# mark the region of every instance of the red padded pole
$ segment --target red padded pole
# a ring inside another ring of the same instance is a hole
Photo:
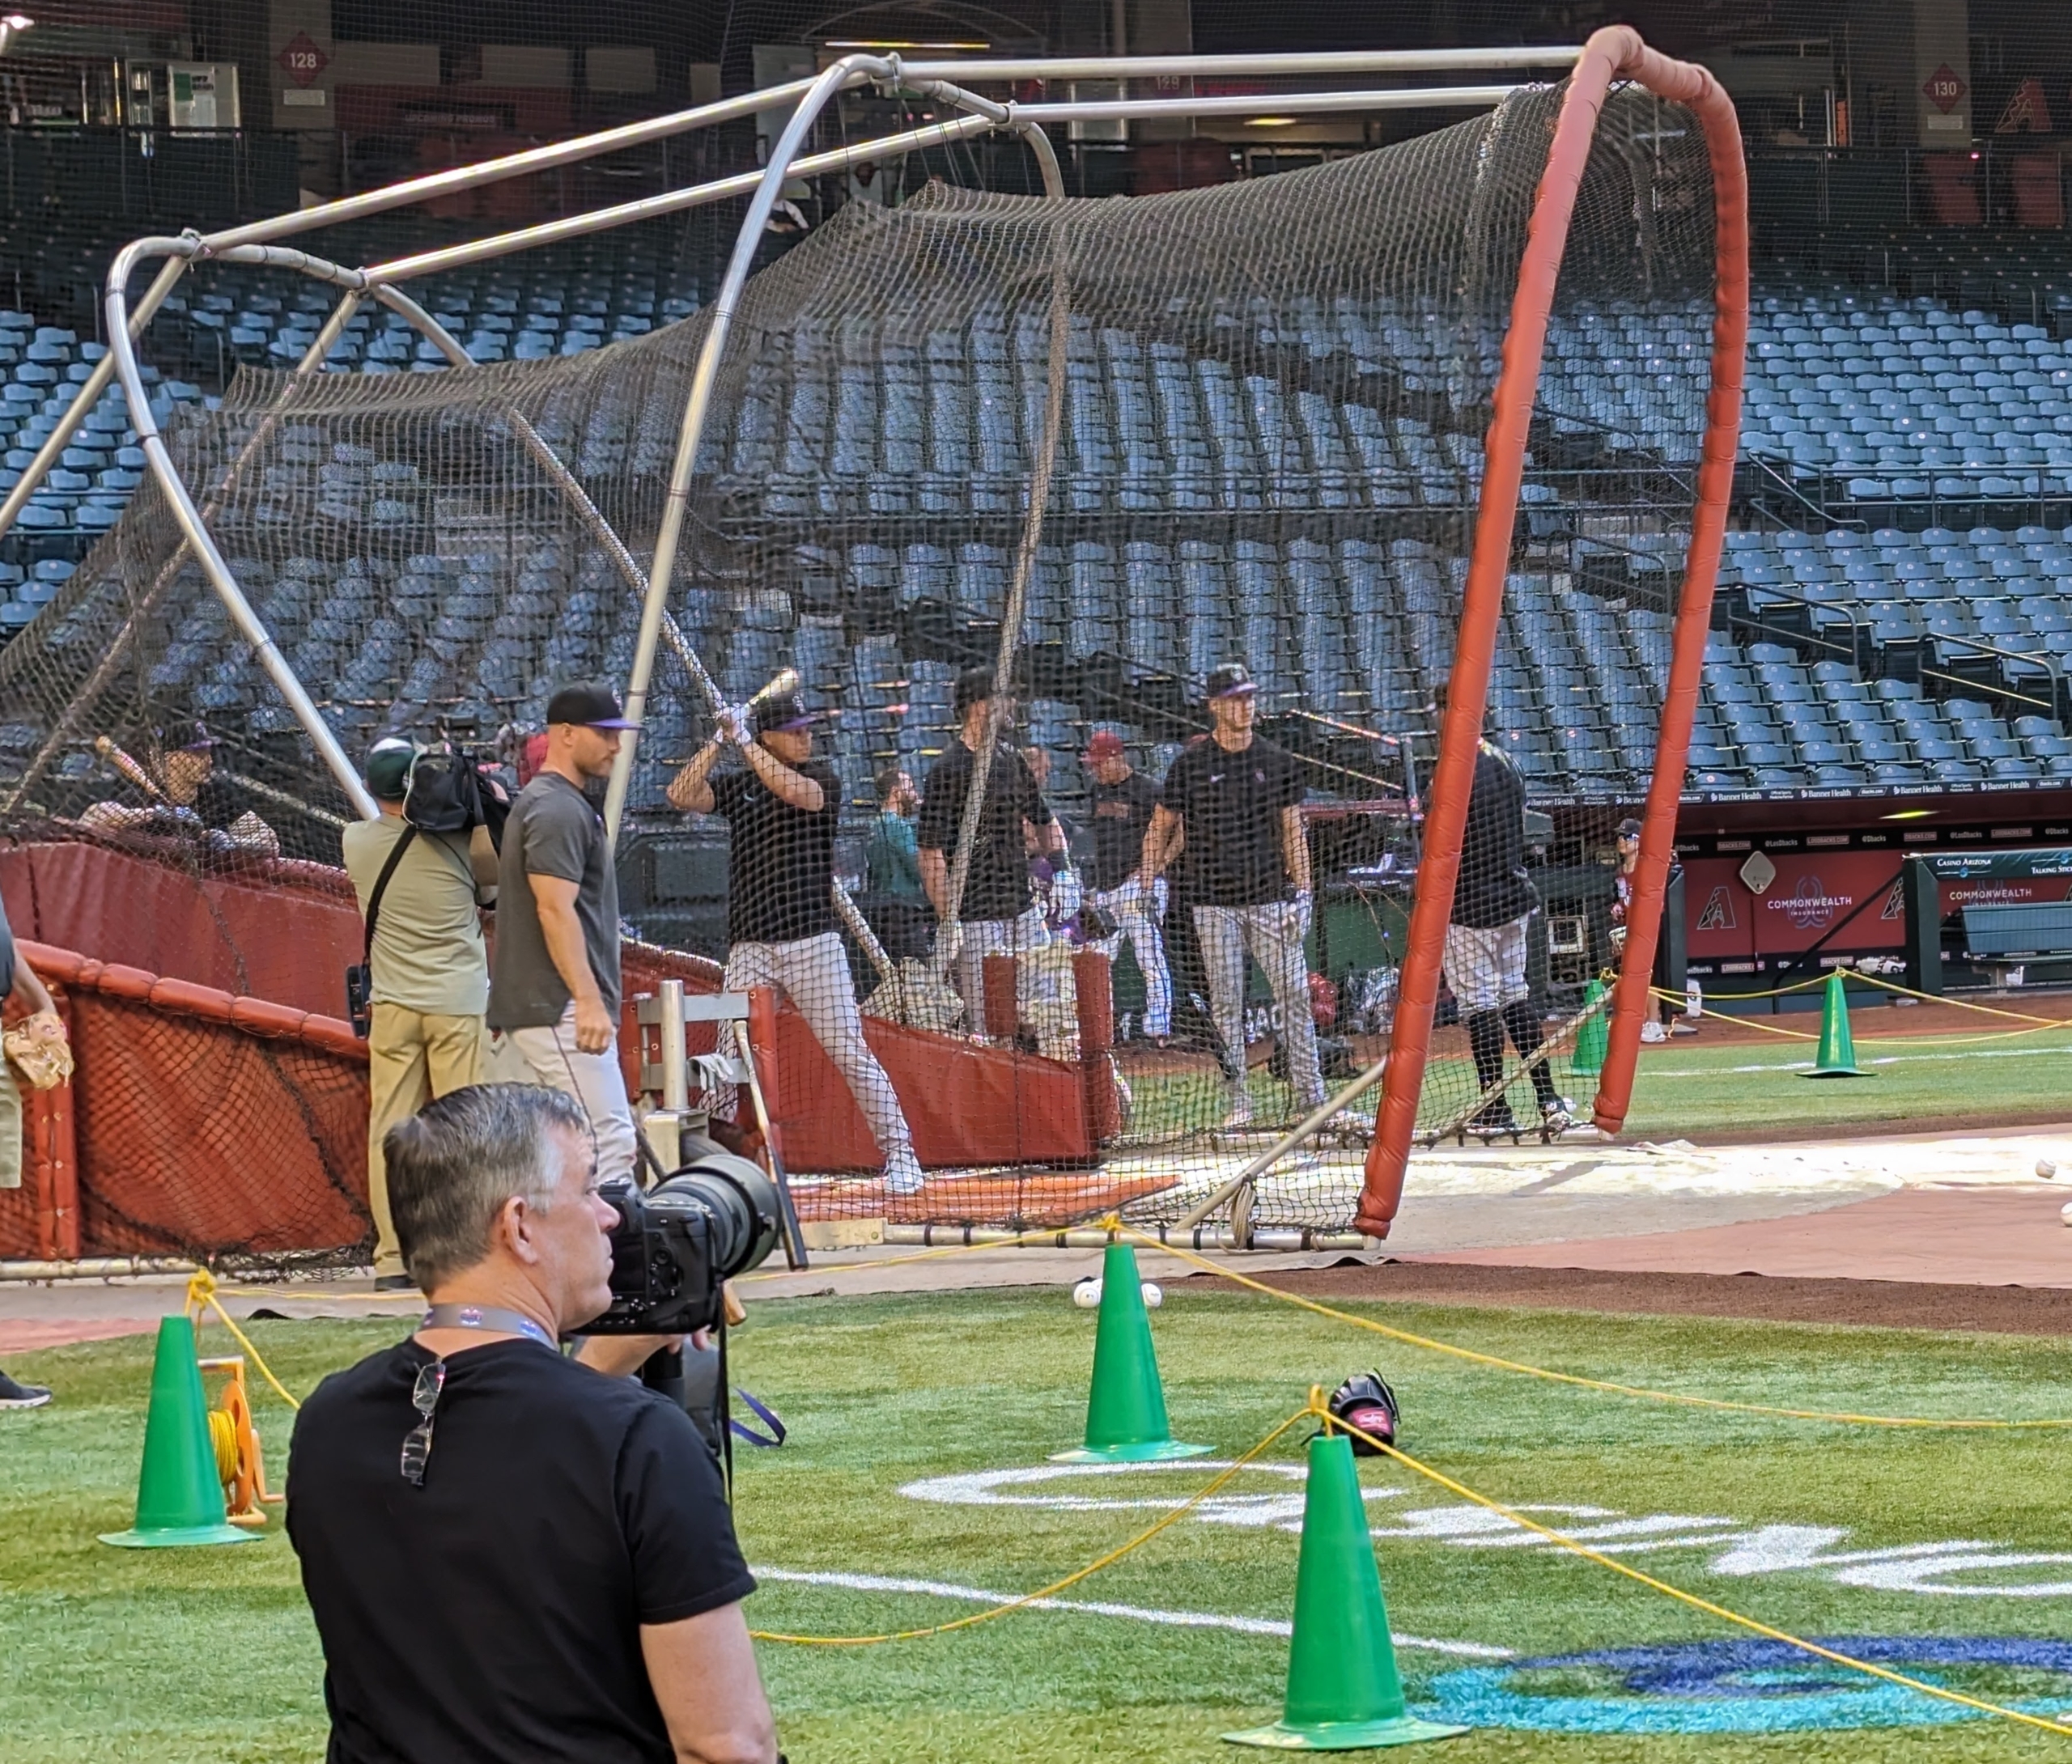
[[[1399,1209],[1430,1042],[1445,935],[1450,918],[1477,744],[1480,739],[1540,362],[1571,220],[1603,103],[1615,79],[1630,77],[1667,100],[1692,104],[1705,119],[1717,189],[1721,187],[1723,150],[1713,113],[1726,100],[1708,72],[1650,51],[1632,28],[1620,25],[1593,33],[1572,74],[1536,195],[1513,299],[1485,447],[1484,477],[1437,765],[1428,790],[1423,857],[1406,945],[1388,1068],[1354,1224],[1361,1232],[1385,1237]],[[1696,691],[1696,663],[1674,755],[1667,748],[1673,730],[1667,708],[1650,801],[1651,813],[1671,761],[1675,762],[1667,831],[1655,830],[1658,859],[1651,897],[1637,891],[1637,905],[1647,920],[1650,961]],[[1726,409],[1728,481],[1738,424],[1740,349],[1746,330],[1745,189],[1736,130],[1727,138],[1739,261],[1739,329]],[[1705,463],[1710,467],[1723,405],[1718,376],[1723,338],[1716,317],[1713,388],[1709,402]],[[1684,643],[1701,553],[1695,532],[1676,641]],[[1722,495],[1702,585],[1706,618],[1725,513]],[[1637,1047],[1638,1017],[1630,1032]]]
[[[1646,801],[1625,946],[1614,996],[1607,1049],[1593,1110],[1595,1125],[1608,1134],[1621,1128],[1629,1106],[1642,1026],[1652,1006],[1651,984],[1662,906],[1701,678],[1702,664],[1731,493],[1743,388],[1749,290],[1746,173],[1737,117],[1730,100],[1707,70],[1670,61],[1644,49],[1637,76],[1653,91],[1689,107],[1704,127],[1714,184],[1717,276],[1710,389],[1690,546],[1678,610],[1655,765]]]

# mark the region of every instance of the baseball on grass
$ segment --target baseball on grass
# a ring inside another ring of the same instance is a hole
[[[2035,1167],[2035,1172],[2037,1177],[2044,1180],[2051,1180],[2057,1173],[2057,1166],[2053,1160],[2047,1157],[2037,1159]]]
[[[1100,1304],[1102,1288],[1101,1279],[1090,1278],[1079,1282],[1072,1289],[1072,1302],[1081,1308],[1096,1308]]]
[[[1155,1308],[1161,1306],[1163,1296],[1162,1289],[1157,1283],[1145,1282],[1141,1283],[1141,1294],[1144,1303],[1147,1308]]]

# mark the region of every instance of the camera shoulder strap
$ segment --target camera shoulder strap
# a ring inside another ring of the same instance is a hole
[[[371,971],[372,953],[380,905],[386,888],[406,850],[414,839],[418,829],[414,825],[405,823],[403,832],[397,841],[378,876],[368,899],[365,916],[363,961]]]

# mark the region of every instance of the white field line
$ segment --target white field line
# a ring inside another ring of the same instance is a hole
[[[826,1571],[790,1571],[754,1565],[750,1571],[758,1580],[833,1587],[851,1591],[910,1593],[987,1605],[1004,1605],[1018,1595],[932,1580]],[[1287,1621],[1215,1613],[1162,1609],[1108,1602],[1049,1598],[1031,1601],[1028,1608],[1108,1616],[1170,1626],[1227,1630],[1243,1634],[1289,1637],[1293,1626]],[[1494,1645],[1415,1637],[1398,1632],[1392,1635],[1395,1646],[1477,1659],[1512,1658],[1512,1650]]]
[[[2043,1057],[2064,1058],[2072,1055],[2072,1049],[2059,1046],[1999,1049],[1979,1049],[1930,1054],[1859,1056],[1859,1063],[1873,1066]],[[1731,1075],[1810,1070],[1815,1062],[1808,1059],[1782,1062],[1770,1062],[1706,1068],[1655,1070],[1643,1067],[1643,1075],[1650,1079],[1689,1079]]]

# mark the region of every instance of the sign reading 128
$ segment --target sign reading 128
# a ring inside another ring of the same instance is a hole
[[[329,63],[329,56],[306,32],[300,32],[277,55],[276,61],[295,86],[306,87],[317,79]]]

